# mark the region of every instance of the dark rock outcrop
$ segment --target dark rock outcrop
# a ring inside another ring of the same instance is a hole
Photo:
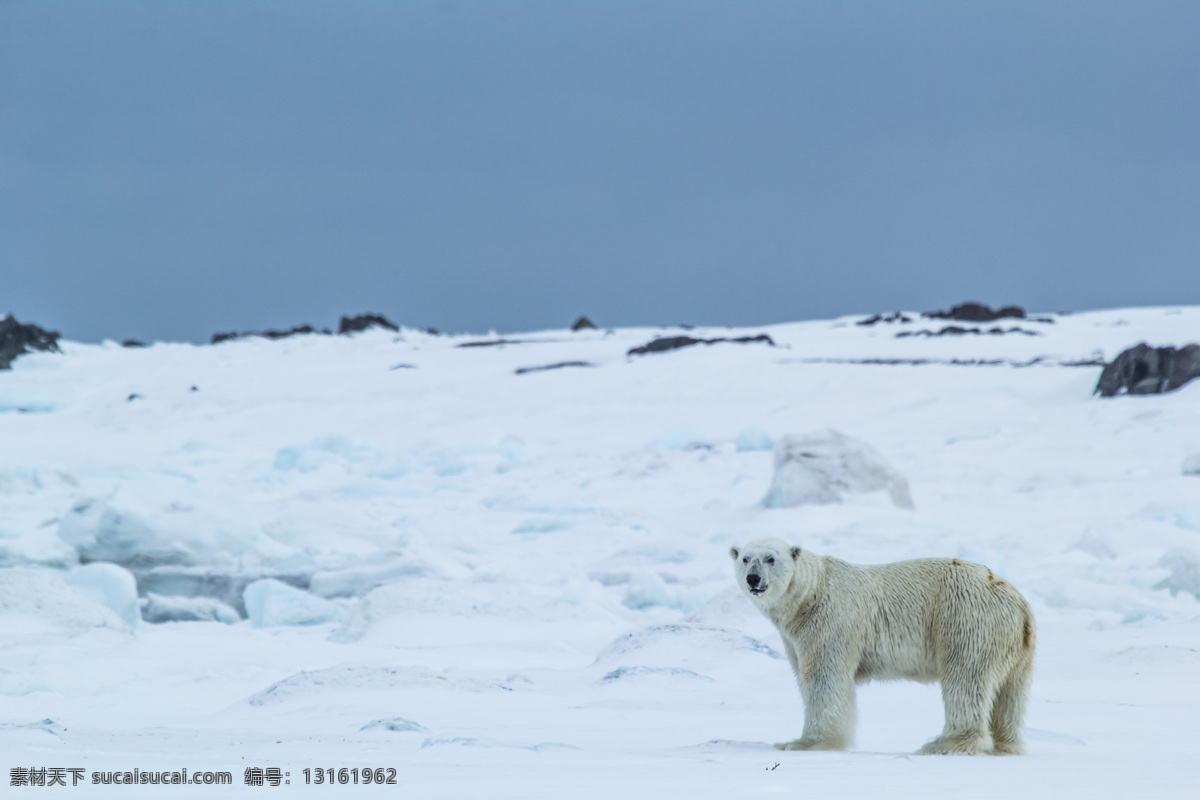
[[[871,326],[881,322],[888,323],[907,323],[911,321],[911,318],[901,312],[897,311],[890,314],[876,314],[871,317],[858,321],[854,324],[861,326]]]
[[[142,348],[147,347],[145,343],[139,340],[130,338],[125,340],[121,343],[123,348]]]
[[[896,338],[915,337],[926,337],[987,334],[992,335],[1001,335],[1013,333],[1034,336],[1041,335],[1036,332],[1015,326],[1005,329],[997,326],[985,331],[977,327],[973,328],[964,328],[960,326],[947,326],[936,332],[927,330],[911,331],[903,331],[896,334]]]
[[[1095,390],[1101,397],[1110,397],[1124,393],[1141,395],[1167,392],[1179,388],[1192,379],[1200,376],[1200,344],[1191,344],[1179,349],[1172,346],[1154,348],[1144,342],[1122,352],[1110,363],[1105,366]]]
[[[767,334],[762,334],[752,337],[740,337],[734,338],[722,337],[710,339],[698,339],[688,336],[660,337],[644,345],[632,348],[628,351],[626,355],[637,355],[675,350],[698,344],[705,344],[709,345],[722,342],[743,343],[764,342],[771,346],[775,346],[773,340]]]
[[[571,327],[571,331],[590,330],[598,328],[587,316],[580,316],[573,324]]]
[[[515,370],[515,375],[522,375],[531,373],[547,371],[573,367],[595,367],[594,363],[583,361],[567,361],[547,365],[519,368]]]
[[[1026,312],[1018,306],[1007,306],[997,310],[992,310],[989,306],[976,302],[967,302],[954,306],[948,311],[923,312],[924,317],[936,319],[947,319],[970,322],[990,322],[998,319],[1009,318],[1026,319]]]
[[[380,327],[395,332],[399,331],[399,327],[382,315],[374,314],[363,314],[352,317],[341,316],[338,329],[338,334],[347,334],[362,331],[372,327]]]
[[[498,339],[494,340],[474,341],[462,343],[455,346],[459,348],[496,347],[515,344],[522,344],[527,343],[527,340],[517,340]]]
[[[259,337],[273,340],[285,338],[296,335],[319,333],[323,335],[332,335],[329,329],[316,330],[310,325],[306,325],[296,326],[288,330],[275,330],[240,332],[231,332],[217,333],[212,336],[211,343],[215,344],[227,341],[252,337]]]
[[[0,320],[0,369],[10,369],[12,360],[32,350],[54,352],[61,352],[57,343],[60,336],[59,332],[49,331],[32,324],[22,324],[9,314]]]

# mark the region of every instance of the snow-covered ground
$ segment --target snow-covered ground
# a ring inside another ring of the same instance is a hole
[[[855,325],[862,317],[741,329],[549,331],[504,336],[509,345],[460,347],[501,337],[434,336],[412,330],[132,349],[64,342],[62,354],[25,354],[0,380],[0,534],[0,751],[6,789],[15,768],[82,768],[87,795],[128,794],[126,786],[90,786],[91,773],[156,770],[230,771],[235,787],[186,787],[189,796],[306,791],[304,769],[393,768],[397,786],[338,790],[418,797],[1068,797],[1195,797],[1200,773],[1200,477],[1183,469],[1200,451],[1200,380],[1168,395],[1103,399],[1091,395],[1101,367],[1071,365],[1107,358],[1140,341],[1180,345],[1200,339],[1200,307],[1118,310],[981,324],[1033,332],[931,337],[895,334],[969,324],[932,320]],[[799,736],[803,707],[775,632],[734,588],[728,546],[771,534],[861,564],[924,556],[958,556],[985,563],[1023,590],[1038,616],[1040,641],[1023,757],[913,757],[942,725],[938,688],[901,682],[860,687],[857,748],[845,753],[776,752],[769,744]],[[907,481],[915,509],[897,507],[883,491],[851,496],[837,504],[768,509],[773,440],[829,429],[866,441]],[[767,333],[775,343],[719,343],[636,357],[625,352],[658,336],[737,337]],[[247,766],[288,772],[286,787],[243,787]],[[517,373],[567,361],[589,365]]]

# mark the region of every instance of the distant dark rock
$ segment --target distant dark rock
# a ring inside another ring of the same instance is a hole
[[[245,338],[258,337],[274,340],[290,337],[295,335],[319,333],[323,335],[331,335],[331,331],[327,329],[316,330],[310,325],[296,326],[288,330],[275,330],[240,332],[229,332],[217,333],[212,336],[211,343],[216,344],[227,341]]]
[[[192,385],[189,390],[189,392],[198,392],[199,390],[198,386]]]
[[[898,311],[890,314],[876,314],[869,318],[862,320],[856,322],[856,325],[865,326],[871,326],[879,322],[890,323],[908,323],[913,319]]]
[[[133,339],[127,339],[122,342],[122,347],[129,348],[142,348],[146,347],[145,343],[139,340]]]
[[[380,327],[397,333],[400,329],[384,316],[375,314],[363,314],[353,317],[341,317],[337,334],[347,334],[362,331],[372,327]]]
[[[1200,344],[1191,344],[1179,349],[1172,346],[1154,348],[1143,342],[1122,352],[1104,368],[1095,390],[1101,397],[1110,397],[1124,393],[1140,395],[1164,393],[1179,388],[1194,378],[1200,377]]]
[[[127,402],[131,402],[140,399],[142,399],[142,395],[138,393],[131,393],[126,399]]]
[[[629,350],[626,355],[638,355],[650,353],[662,352],[684,348],[698,344],[705,344],[709,345],[722,342],[743,343],[764,342],[771,346],[775,346],[773,340],[767,334],[761,334],[757,336],[732,338],[722,337],[710,339],[698,339],[687,336],[663,337],[657,338],[646,344]]]
[[[515,370],[515,374],[520,375],[537,372],[553,370],[572,367],[595,367],[594,363],[582,361],[566,361],[542,366],[524,367]]]
[[[949,312],[943,311],[924,312],[923,316],[929,318],[973,322],[990,322],[998,319],[1009,318],[1026,319],[1026,312],[1018,306],[1007,306],[997,310],[992,310],[989,306],[975,302],[966,302],[951,308]]]
[[[9,314],[0,320],[0,369],[10,369],[12,360],[32,350],[50,352],[61,352],[56,341],[61,337],[58,332],[48,331],[34,324],[22,324]]]
[[[590,330],[598,328],[587,316],[580,316],[573,324],[571,327],[571,331]]]
[[[509,340],[501,338],[502,339],[474,341],[457,344],[456,347],[461,348],[489,347],[528,343],[528,340]]]
[[[973,328],[966,328],[958,326],[947,326],[938,331],[923,330],[915,331],[902,331],[896,334],[896,338],[915,337],[931,337],[953,335],[976,335],[987,334],[992,335],[1017,334],[1036,336],[1041,335],[1037,332],[1014,326],[1007,329],[999,327],[994,327],[985,331],[977,327]]]
[[[320,333],[324,335],[331,335],[330,329],[323,329],[318,331],[310,325],[306,325],[297,326],[285,331],[275,330],[269,330],[256,334],[257,335],[272,340],[286,338],[294,335]]]
[[[425,332],[430,335],[437,336],[441,335],[439,329],[432,327],[425,328]]]

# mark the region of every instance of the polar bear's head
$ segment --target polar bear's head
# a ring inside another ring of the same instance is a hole
[[[796,562],[802,549],[777,538],[754,540],[742,548],[734,547],[729,550],[735,565],[735,572],[739,586],[758,604],[772,604],[786,593],[796,571]]]

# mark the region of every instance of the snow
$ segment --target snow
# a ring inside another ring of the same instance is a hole
[[[340,609],[336,604],[291,586],[273,578],[265,578],[249,584],[244,591],[244,603],[248,618],[255,627],[273,627],[285,625],[314,625],[329,622],[337,616]]]
[[[131,572],[115,564],[107,563],[90,563],[71,570],[64,577],[67,584],[95,600],[112,611],[132,628],[136,628],[141,620],[136,580]]]
[[[190,787],[198,797],[241,792],[245,766],[280,767],[302,793],[305,767],[393,767],[405,796],[557,797],[791,795],[855,797],[1192,797],[1199,776],[1200,490],[1187,468],[1200,440],[1200,383],[1161,396],[1093,397],[1100,366],[1068,366],[1113,356],[1134,343],[1186,345],[1200,328],[1200,308],[1140,308],[1045,316],[1053,322],[1020,321],[1037,335],[903,336],[896,333],[941,329],[940,320],[856,325],[862,318],[687,332],[705,340],[769,334],[776,346],[727,343],[628,357],[627,350],[678,330],[548,331],[506,335],[507,345],[459,347],[485,338],[408,331],[133,348],[61,342],[63,353],[20,356],[0,377],[0,397],[48,401],[0,419],[0,766],[229,770],[236,787]],[[778,753],[769,744],[798,736],[804,709],[775,632],[733,585],[729,546],[770,535],[861,564],[945,555],[983,562],[1024,591],[1039,620],[1039,647],[1023,757],[962,759],[912,756],[942,725],[938,687],[899,682],[860,687],[857,745],[846,753]],[[775,474],[772,447],[824,429],[836,431],[910,487],[914,509],[893,504],[885,491],[839,492],[840,503],[765,507]],[[517,373],[523,367],[574,362],[593,367]],[[121,787],[91,786],[89,793],[114,796]],[[130,616],[132,580],[142,620]]]
[[[765,430],[755,428],[741,431],[736,438],[736,448],[738,452],[771,451],[774,446],[770,436]]]
[[[183,596],[164,596],[147,590],[141,610],[141,615],[147,622],[156,623],[186,621],[217,621],[229,624],[237,623],[241,618],[238,612],[232,607],[211,597]]]
[[[783,508],[811,504],[841,503],[845,493],[868,493],[886,489],[893,504],[901,508],[912,508],[913,504],[907,480],[899,474],[867,443],[832,430],[802,435],[782,436],[775,444],[775,468],[773,480],[764,502],[768,508]]]

